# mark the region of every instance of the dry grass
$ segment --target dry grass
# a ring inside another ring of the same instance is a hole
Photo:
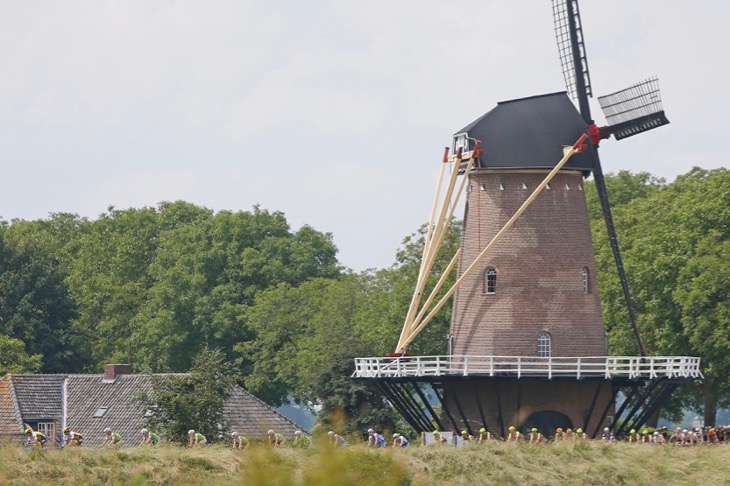
[[[496,443],[463,449],[418,447],[401,450],[371,450],[361,445],[335,450],[325,447],[307,450],[255,448],[244,451],[234,451],[213,446],[202,449],[177,448],[104,450],[82,449],[53,450],[40,453],[28,452],[21,448],[9,447],[0,448],[0,484],[37,484],[45,482],[73,482],[86,485],[103,484],[137,485],[160,484],[345,485],[413,484],[417,485],[476,484],[564,485],[605,484],[655,485],[730,484],[730,446],[682,448],[677,447],[619,444],[607,445],[601,442],[565,443],[543,446]]]

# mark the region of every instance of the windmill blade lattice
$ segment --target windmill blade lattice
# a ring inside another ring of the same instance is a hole
[[[631,86],[623,90],[597,98],[609,124],[609,131],[619,140],[650,130],[669,123],[663,109],[658,83],[658,79],[654,77]]]
[[[583,36],[577,1],[573,0],[552,0],[556,38],[565,82],[568,93],[574,99],[578,99],[582,96],[592,97],[591,85]],[[573,48],[574,43],[571,38],[571,22],[575,23],[575,31],[578,59],[576,59],[576,53]],[[585,86],[578,86],[578,78],[576,71],[576,65],[579,59],[580,73]],[[574,15],[570,15],[569,7],[573,9]]]

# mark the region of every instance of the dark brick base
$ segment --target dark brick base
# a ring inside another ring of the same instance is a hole
[[[456,421],[459,429],[464,428],[465,424],[457,405],[457,400],[472,430],[477,430],[484,426],[499,438],[503,433],[499,418],[500,405],[504,434],[510,425],[521,427],[532,413],[548,411],[558,412],[568,416],[574,429],[580,427],[590,435],[600,426],[599,433],[609,423],[598,423],[607,406],[609,406],[608,416],[614,416],[614,404],[609,405],[612,395],[612,387],[610,381],[555,381],[544,379],[484,379],[474,378],[461,381],[445,382],[444,399],[446,406]],[[441,419],[445,427],[452,428],[453,424],[447,415],[443,412]],[[553,435],[555,430],[543,430],[542,434]],[[595,396],[596,400],[589,420],[588,415]]]

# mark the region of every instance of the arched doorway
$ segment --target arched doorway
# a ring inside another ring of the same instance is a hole
[[[560,412],[554,411],[542,411],[531,414],[525,421],[522,427],[523,431],[529,431],[532,427],[537,428],[540,432],[549,437],[554,435],[557,428],[560,427],[564,430],[568,428],[573,428],[573,424],[569,417]]]

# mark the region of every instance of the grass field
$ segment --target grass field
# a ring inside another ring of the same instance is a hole
[[[306,450],[255,448],[239,452],[213,446],[203,449],[176,448],[104,450],[84,449],[52,450],[36,453],[15,447],[0,447],[0,484],[59,484],[63,483],[143,485],[150,484],[343,485],[430,485],[518,484],[523,485],[619,485],[730,485],[730,445],[688,447],[636,445],[621,443],[607,445],[598,441],[583,442],[540,445],[495,443],[458,449],[451,448],[415,447],[399,450],[371,450],[361,445],[334,450],[324,447]]]

